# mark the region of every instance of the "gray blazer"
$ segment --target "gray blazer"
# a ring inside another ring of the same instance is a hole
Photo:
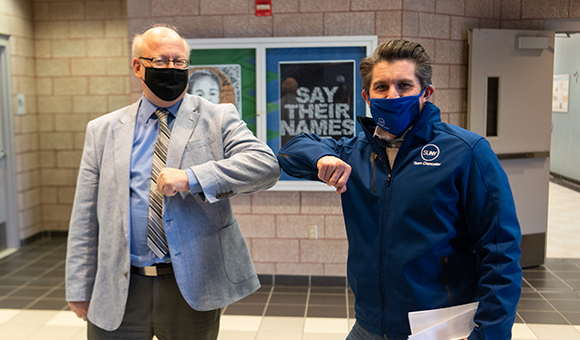
[[[275,184],[280,175],[280,169],[276,158],[268,146],[254,137],[231,104],[216,105],[199,97],[187,94],[184,98],[173,126],[166,163],[167,167],[183,169],[192,168],[204,192],[193,195],[189,192],[181,192],[172,197],[164,197],[163,220],[177,283],[182,294],[191,307],[200,311],[212,310],[226,306],[256,291],[260,285],[246,244],[239,226],[234,217],[228,197],[240,193],[250,193],[269,188]],[[90,301],[88,319],[100,328],[110,331],[118,328],[124,315],[130,279],[129,172],[136,116],[140,102],[131,105],[93,120],[88,125],[70,224],[66,265],[66,301]]]

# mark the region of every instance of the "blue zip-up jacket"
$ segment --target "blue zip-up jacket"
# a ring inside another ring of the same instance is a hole
[[[522,273],[519,262],[521,234],[508,179],[490,145],[483,137],[459,127],[441,122],[439,108],[427,101],[420,116],[400,147],[391,171],[384,149],[373,136],[376,124],[369,118],[359,119],[364,131],[356,137],[337,141],[304,134],[293,139],[280,150],[278,157],[281,166],[290,176],[318,181],[316,163],[323,156],[332,155],[340,158],[353,168],[347,184],[347,191],[341,195],[349,245],[347,272],[349,282],[356,298],[355,305],[356,319],[367,330],[391,339],[406,339],[411,333],[408,318],[408,312],[446,307],[479,301],[474,321],[477,325],[468,339],[511,339],[511,332],[521,291]]]

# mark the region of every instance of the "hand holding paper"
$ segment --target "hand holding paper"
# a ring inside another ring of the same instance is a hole
[[[478,306],[479,302],[475,302],[469,304],[439,309],[414,312],[409,313],[409,318],[412,334],[408,339],[411,340],[447,340],[466,339],[476,325],[473,319]]]

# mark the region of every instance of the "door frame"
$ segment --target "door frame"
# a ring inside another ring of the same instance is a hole
[[[6,205],[7,217],[6,226],[7,250],[14,250],[20,247],[19,227],[18,198],[16,168],[15,147],[14,126],[12,109],[11,77],[10,56],[11,54],[9,36],[0,34],[0,68],[5,76],[0,78],[0,117],[2,132],[4,152],[6,156],[2,161],[6,162],[7,167],[6,182]]]
[[[520,262],[523,268],[541,265],[545,262],[547,243],[549,191],[549,165],[551,106],[551,99],[553,72],[554,31],[489,29],[470,29],[469,36],[468,104],[468,129],[478,133],[485,137],[498,157],[509,179],[515,203],[522,234],[521,246],[522,254]],[[497,133],[493,136],[486,136],[488,95],[488,81],[489,77],[499,77],[497,97]],[[538,49],[519,48],[515,43],[521,37],[532,38],[535,43],[541,37],[540,42],[545,43],[547,38],[547,47],[538,44]],[[524,78],[526,82],[532,81],[522,77],[522,73],[536,81],[536,86],[527,90],[519,84]],[[529,119],[532,108],[534,112],[534,124],[526,124],[526,130],[522,129],[522,121]],[[530,93],[536,101],[527,101],[521,104]],[[533,74],[522,70],[535,69]],[[516,62],[519,69],[514,68]],[[490,59],[492,55],[497,57]]]

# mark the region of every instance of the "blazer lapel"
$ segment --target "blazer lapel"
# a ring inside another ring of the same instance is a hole
[[[198,104],[196,98],[186,94],[177,114],[176,120],[173,126],[166,161],[166,166],[172,168],[179,168],[187,143],[190,139],[199,118]]]
[[[127,108],[122,116],[118,119],[113,128],[114,159],[115,173],[115,178],[117,185],[118,194],[121,198],[119,201],[121,205],[121,211],[124,218],[123,225],[125,229],[126,235],[129,235],[129,212],[128,208],[130,193],[130,165],[135,124],[136,117],[140,102],[140,100]]]

